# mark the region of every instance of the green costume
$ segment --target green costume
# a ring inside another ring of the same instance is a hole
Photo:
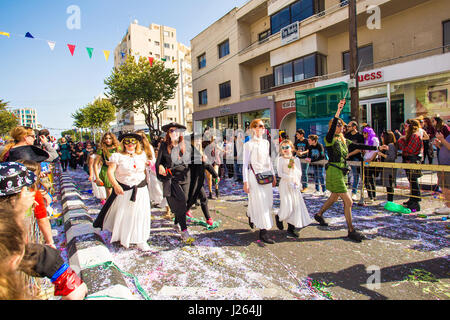
[[[106,161],[108,161],[111,154],[117,152],[116,148],[112,148],[114,149],[109,150],[109,156],[103,154],[102,148],[101,150],[100,148],[97,152],[98,155],[102,157],[102,162],[103,162],[99,175],[100,180],[104,183],[104,187],[107,188],[113,188],[113,187],[107,175],[108,165],[107,167]]]
[[[345,139],[345,143],[337,136],[335,134],[337,123],[339,119],[335,117],[325,138],[325,145],[328,155],[330,163],[340,168],[346,167],[346,160],[348,153],[348,147],[352,144],[355,150],[357,149],[362,150],[377,150],[377,147],[365,145],[366,144],[354,144],[351,140]],[[326,171],[326,189],[333,193],[347,193],[348,191],[346,182],[347,178],[340,169],[329,165]]]

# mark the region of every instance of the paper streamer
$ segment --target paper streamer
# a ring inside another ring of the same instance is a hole
[[[70,51],[72,56],[74,55],[75,47],[77,46],[70,44],[67,45]]]
[[[103,51],[106,61],[108,61],[110,53],[111,52],[107,50],[103,50]]]
[[[52,52],[54,50],[55,46],[56,43],[52,41],[47,41],[48,44]]]
[[[88,53],[90,59],[92,59],[93,50],[95,49],[87,47],[86,48],[86,49]]]

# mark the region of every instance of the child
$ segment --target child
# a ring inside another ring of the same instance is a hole
[[[316,191],[319,195],[324,195],[326,191],[324,173],[323,166],[319,165],[315,165],[314,163],[325,159],[324,146],[318,142],[318,135],[309,135],[308,140],[309,145],[308,150],[309,150],[308,157],[311,163],[311,167],[313,168],[315,185]],[[322,193],[320,193],[320,185],[322,188]]]
[[[299,235],[295,228],[301,228],[309,225],[312,221],[309,214],[301,193],[301,176],[302,174],[300,161],[297,157],[293,157],[292,153],[294,146],[290,140],[283,140],[280,145],[280,155],[277,160],[277,166],[278,174],[281,179],[279,186],[280,200],[280,209],[275,218],[277,226],[280,230],[283,230],[283,225],[282,221],[286,221],[288,224],[287,237],[294,238],[298,238]]]
[[[381,138],[383,146],[388,146],[389,149],[383,152],[378,151],[378,155],[383,162],[395,162],[397,155],[397,151],[395,135],[392,131],[388,131],[383,133]],[[386,188],[387,194],[387,201],[393,202],[394,196],[394,187],[396,183],[396,169],[392,168],[383,168],[383,172],[382,176],[383,180],[383,184]]]

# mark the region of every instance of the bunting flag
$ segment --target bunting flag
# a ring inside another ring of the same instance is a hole
[[[1,32],[0,30],[0,35],[3,35],[8,37],[9,39],[10,35],[10,34],[6,32]]]
[[[120,52],[123,59],[125,57],[125,53],[124,52]]]
[[[103,50],[103,51],[106,61],[108,61],[110,53],[111,52],[107,50]]]
[[[48,44],[51,50],[52,51],[53,51],[56,43],[52,41],[47,41]]]
[[[74,55],[75,47],[75,45],[69,44],[67,45],[70,51],[72,56]]]
[[[172,63],[175,63],[177,60],[176,59],[172,59]]]
[[[166,62],[167,59],[165,58],[160,59],[165,62]]]
[[[93,50],[95,49],[87,47],[86,47],[88,54],[90,58],[91,60],[92,58]]]
[[[30,32],[27,32],[25,36],[27,38],[33,38],[34,40],[34,38],[31,34]]]
[[[154,65],[153,64],[154,58],[152,57],[147,58],[149,59],[150,66]]]

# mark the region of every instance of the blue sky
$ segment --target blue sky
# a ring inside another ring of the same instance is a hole
[[[11,33],[11,38],[0,35],[0,98],[10,102],[10,106],[37,108],[38,120],[44,127],[60,129],[72,128],[71,114],[77,109],[84,106],[104,91],[104,80],[112,71],[114,60],[113,53],[114,49],[124,35],[130,22],[137,18],[140,25],[149,25],[155,23],[176,28],[178,41],[190,46],[190,40],[207,27],[235,7],[241,7],[248,0],[167,0],[163,1],[147,0],[130,0],[126,1],[110,0],[0,0],[0,31]],[[79,6],[81,14],[81,28],[70,30],[66,23],[71,14],[67,13],[67,8],[72,5]],[[28,31],[36,38],[48,40],[56,42],[55,50],[51,51],[46,41],[24,38]],[[71,57],[67,44],[76,44],[75,55]],[[101,50],[110,50],[111,54],[107,63]],[[94,47],[93,56],[90,60],[85,47]],[[59,135],[60,130],[51,130],[52,134]]]

